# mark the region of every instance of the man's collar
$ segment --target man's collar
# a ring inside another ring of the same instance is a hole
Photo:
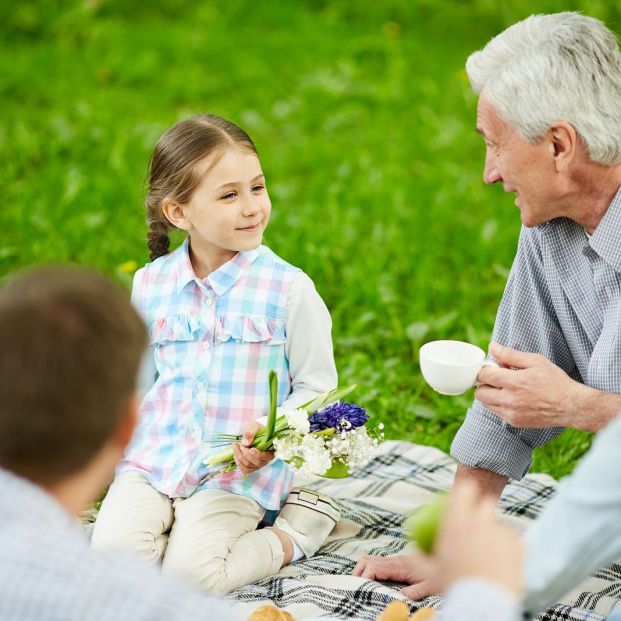
[[[251,250],[239,252],[230,260],[211,273],[204,279],[214,291],[217,296],[220,296],[227,292],[247,270],[263,251],[263,245]],[[192,281],[199,282],[192,266],[189,254],[189,238],[186,239],[178,250],[178,256],[174,259],[178,261],[177,292],[179,292]]]
[[[41,528],[60,523],[73,524],[76,520],[61,503],[51,494],[37,484],[10,471],[0,467],[0,487],[5,497],[0,503],[0,507],[10,499],[11,508],[21,515],[23,519],[38,524]]]
[[[592,249],[608,264],[617,271],[621,271],[621,186],[617,192],[604,215],[590,238],[589,243]]]

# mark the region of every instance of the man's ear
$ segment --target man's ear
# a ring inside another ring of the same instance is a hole
[[[578,138],[576,130],[571,124],[561,121],[552,126],[549,131],[551,152],[554,159],[555,166],[558,172],[564,172],[571,163],[576,153]]]
[[[112,440],[123,453],[131,440],[138,421],[138,411],[139,401],[137,391],[134,391],[128,400],[127,404],[117,426],[116,432],[114,434]]]
[[[170,223],[172,225],[178,229],[185,230],[189,230],[191,225],[188,215],[189,207],[186,205],[182,205],[174,200],[166,199],[162,205],[162,212],[164,216]]]

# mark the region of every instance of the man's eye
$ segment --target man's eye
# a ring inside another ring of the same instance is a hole
[[[253,193],[254,192],[258,192],[262,191],[265,187],[264,185],[257,185],[252,188]]]
[[[236,194],[235,192],[229,192],[221,197],[221,200],[228,200],[233,198],[237,195]]]

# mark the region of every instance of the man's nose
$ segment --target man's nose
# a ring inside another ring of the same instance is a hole
[[[498,170],[494,157],[489,154],[486,155],[483,177],[485,184],[493,184],[501,180],[502,178]]]

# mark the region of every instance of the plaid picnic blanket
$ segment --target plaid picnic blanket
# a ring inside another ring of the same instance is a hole
[[[342,510],[342,518],[326,543],[313,558],[289,565],[273,576],[233,592],[228,597],[245,618],[259,605],[270,604],[289,610],[297,620],[325,616],[362,621],[374,621],[389,602],[397,598],[407,602],[412,611],[421,606],[439,607],[443,601],[438,597],[431,597],[419,603],[412,602],[399,594],[400,584],[380,583],[352,576],[351,572],[358,558],[365,554],[389,556],[408,552],[402,529],[404,514],[429,500],[435,492],[451,488],[456,464],[450,457],[438,449],[404,442],[387,441],[380,445],[378,456],[364,468],[348,479],[330,480],[318,478],[299,480],[295,483],[323,491],[337,500]],[[612,564],[577,586],[564,600],[538,617],[542,621],[602,621],[621,596],[621,564]],[[523,530],[538,514],[556,489],[556,481],[547,475],[530,473],[522,481],[509,483],[499,503],[505,519],[518,529]],[[91,531],[97,513],[94,509],[84,514],[84,525],[87,532]]]
[[[288,610],[297,619],[327,615],[345,619],[374,620],[391,600],[400,599],[406,601],[414,611],[419,606],[440,607],[441,599],[433,596],[420,603],[413,603],[399,595],[400,585],[370,581],[350,575],[358,558],[364,554],[391,555],[408,552],[402,531],[403,514],[430,500],[433,493],[450,488],[454,476],[455,462],[440,450],[405,442],[387,441],[382,444],[378,456],[363,469],[350,478],[341,480],[307,479],[295,483],[321,490],[336,499],[342,508],[342,518],[328,540],[315,557],[286,566],[276,575],[235,591],[228,598],[246,615],[262,604],[269,603]],[[621,565],[615,564],[602,570],[581,584],[561,602],[537,618],[546,621],[594,621],[603,619],[621,596]],[[541,510],[556,488],[556,480],[546,475],[532,473],[519,482],[512,482],[505,490],[500,505],[506,519],[522,530]]]

